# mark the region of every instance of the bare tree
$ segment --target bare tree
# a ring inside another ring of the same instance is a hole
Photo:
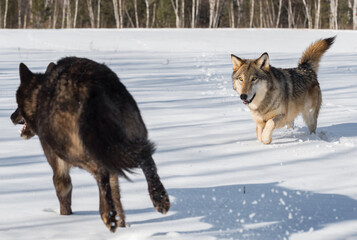
[[[315,24],[314,28],[317,29],[319,28],[320,22],[320,14],[321,4],[321,0],[317,0],[315,3],[315,22],[314,26]]]
[[[237,20],[237,27],[240,27],[240,25],[243,7],[242,8],[243,4],[243,0],[236,0],[238,10],[237,13],[238,13]]]
[[[62,11],[62,20],[61,27],[63,30],[65,21],[66,9],[66,5],[68,0],[64,0],[63,2]]]
[[[150,4],[149,0],[145,0],[146,10],[146,28],[150,27],[149,26],[150,11]]]
[[[250,20],[249,27],[252,28],[253,26],[254,12],[254,4],[255,0],[250,0]]]
[[[191,28],[195,28],[197,24],[198,17],[200,6],[200,1],[202,0],[192,0],[192,12],[191,16],[192,14],[191,23]]]
[[[54,2],[54,6],[53,19],[53,23],[52,28],[56,28],[58,13],[58,0],[55,0]]]
[[[179,7],[179,0],[175,0],[175,2],[172,0],[171,1],[171,3],[175,14],[176,20],[176,28],[179,28],[180,26],[180,22]]]
[[[353,29],[356,30],[357,30],[357,0],[354,0],[353,9]]]
[[[181,14],[180,21],[181,23],[180,27],[184,28],[185,26],[185,0],[181,0]]]
[[[156,18],[156,12],[157,4],[155,1],[153,5],[153,9],[152,20],[151,27],[154,27]]]
[[[217,28],[218,26],[220,13],[222,8],[222,4],[221,6],[222,1],[220,0],[209,0],[209,6],[210,10],[209,19],[209,28]]]
[[[8,0],[6,0],[5,3],[4,19],[4,28],[6,28],[7,20],[8,5]]]
[[[275,27],[278,28],[279,27],[280,19],[281,12],[282,6],[282,0],[279,0],[279,2],[278,15],[277,15]]]
[[[87,4],[89,16],[90,20],[91,28],[95,28],[95,22],[93,10],[92,4],[92,0],[87,0]]]
[[[78,0],[76,0],[75,5],[74,19],[73,22],[73,28],[76,28],[77,17],[78,11]]]
[[[98,0],[97,9],[97,28],[100,28],[100,20],[101,6],[101,0]]]
[[[312,28],[312,24],[311,9],[311,1],[307,0],[309,1],[307,3],[306,0],[302,0],[303,4],[304,4],[305,14],[306,17],[308,22],[308,28],[310,29]]]
[[[67,9],[67,13],[66,17],[67,15],[66,22],[66,26],[67,28],[71,28],[72,26],[72,22],[71,11],[71,7],[70,0],[67,0],[67,7],[66,5]]]
[[[290,28],[294,28],[295,26],[295,21],[294,12],[293,12],[291,0],[288,0],[288,27]]]
[[[338,29],[337,15],[338,5],[338,0],[330,0],[330,16],[329,21],[330,25],[330,29]]]
[[[230,3],[229,7],[230,11],[229,10],[230,22],[230,26],[231,28],[235,28],[235,21],[234,8],[234,4],[233,0],[230,0],[229,4]]]
[[[136,28],[139,28],[140,24],[139,23],[138,13],[137,4],[137,0],[134,0],[134,4],[135,18],[135,24]]]
[[[116,24],[116,28],[119,28],[120,26],[120,22],[118,8],[118,0],[113,0],[113,5],[115,20]]]
[[[353,5],[351,1],[352,0],[348,0],[348,3],[349,7],[352,11],[352,15],[353,15],[352,17],[353,25],[352,29],[355,30],[357,30],[357,0],[353,0]]]
[[[20,29],[22,25],[21,22],[21,11],[22,1],[20,0],[18,0],[18,28]]]
[[[123,28],[124,26],[124,17],[123,4],[122,0],[120,0],[118,1],[119,5],[119,14],[120,24],[120,28]]]

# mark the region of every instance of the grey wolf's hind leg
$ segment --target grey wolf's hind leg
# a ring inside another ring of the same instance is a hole
[[[170,203],[168,194],[167,194],[166,190],[160,180],[159,175],[158,177],[156,166],[152,158],[147,159],[142,162],[141,167],[146,178],[148,185],[148,189],[151,199],[156,210],[164,214],[168,211],[170,207]]]
[[[108,171],[101,168],[97,166],[95,169],[88,169],[93,175],[95,178],[97,182],[99,190],[100,202],[99,212],[104,223],[110,231],[115,232],[118,226],[118,220],[116,220],[116,210],[112,196],[111,188],[110,183],[110,176]]]
[[[119,227],[125,227],[125,216],[123,208],[121,202],[120,188],[119,185],[118,176],[114,174],[110,174],[110,185],[112,193],[112,197],[114,202],[117,213],[117,217],[119,217],[118,222]]]
[[[72,187],[71,178],[69,174],[70,168],[72,166],[60,158],[48,147],[44,146],[44,152],[46,156],[49,163],[53,170],[53,182],[60,205],[60,215],[68,215],[72,214],[71,203]]]
[[[320,88],[316,85],[314,88],[310,90],[309,95],[309,99],[306,104],[302,113],[302,114],[304,121],[309,129],[310,133],[310,134],[315,133],[316,133],[317,121],[322,101]]]

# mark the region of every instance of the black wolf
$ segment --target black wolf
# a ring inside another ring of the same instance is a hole
[[[125,174],[135,168],[141,168],[146,178],[151,199],[156,210],[162,213],[166,213],[170,207],[169,197],[157,173],[156,166],[152,157],[154,146],[148,139],[148,133],[135,100],[120,81],[116,74],[106,66],[84,58],[68,57],[60,60],[55,64],[50,62],[44,74],[33,73],[21,62],[19,69],[21,82],[16,94],[18,107],[11,117],[13,124],[24,124],[20,134],[23,138],[28,139],[37,134],[39,138],[46,157],[53,170],[53,181],[60,204],[60,215],[68,215],[72,213],[71,206],[71,198],[72,186],[69,172],[71,167],[80,167],[90,172],[96,180],[99,188],[100,204],[99,210],[102,220],[109,229],[114,232],[118,226],[125,227],[125,218],[120,199],[118,176],[126,176]]]

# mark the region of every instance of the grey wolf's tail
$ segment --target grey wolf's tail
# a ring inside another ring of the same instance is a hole
[[[305,51],[302,56],[298,64],[299,69],[300,68],[310,68],[316,72],[318,71],[319,63],[320,60],[325,51],[329,49],[332,44],[333,44],[336,37],[336,36],[333,37],[319,40],[310,45]]]

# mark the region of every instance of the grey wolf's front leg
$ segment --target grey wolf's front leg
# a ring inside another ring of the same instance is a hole
[[[266,124],[265,122],[256,122],[256,127],[257,141],[260,142],[262,141],[262,136],[263,130]]]
[[[283,119],[284,115],[278,115],[273,118],[268,120],[266,123],[265,127],[262,134],[262,142],[265,144],[270,144],[272,141],[272,134],[275,127],[279,125],[279,122]]]

